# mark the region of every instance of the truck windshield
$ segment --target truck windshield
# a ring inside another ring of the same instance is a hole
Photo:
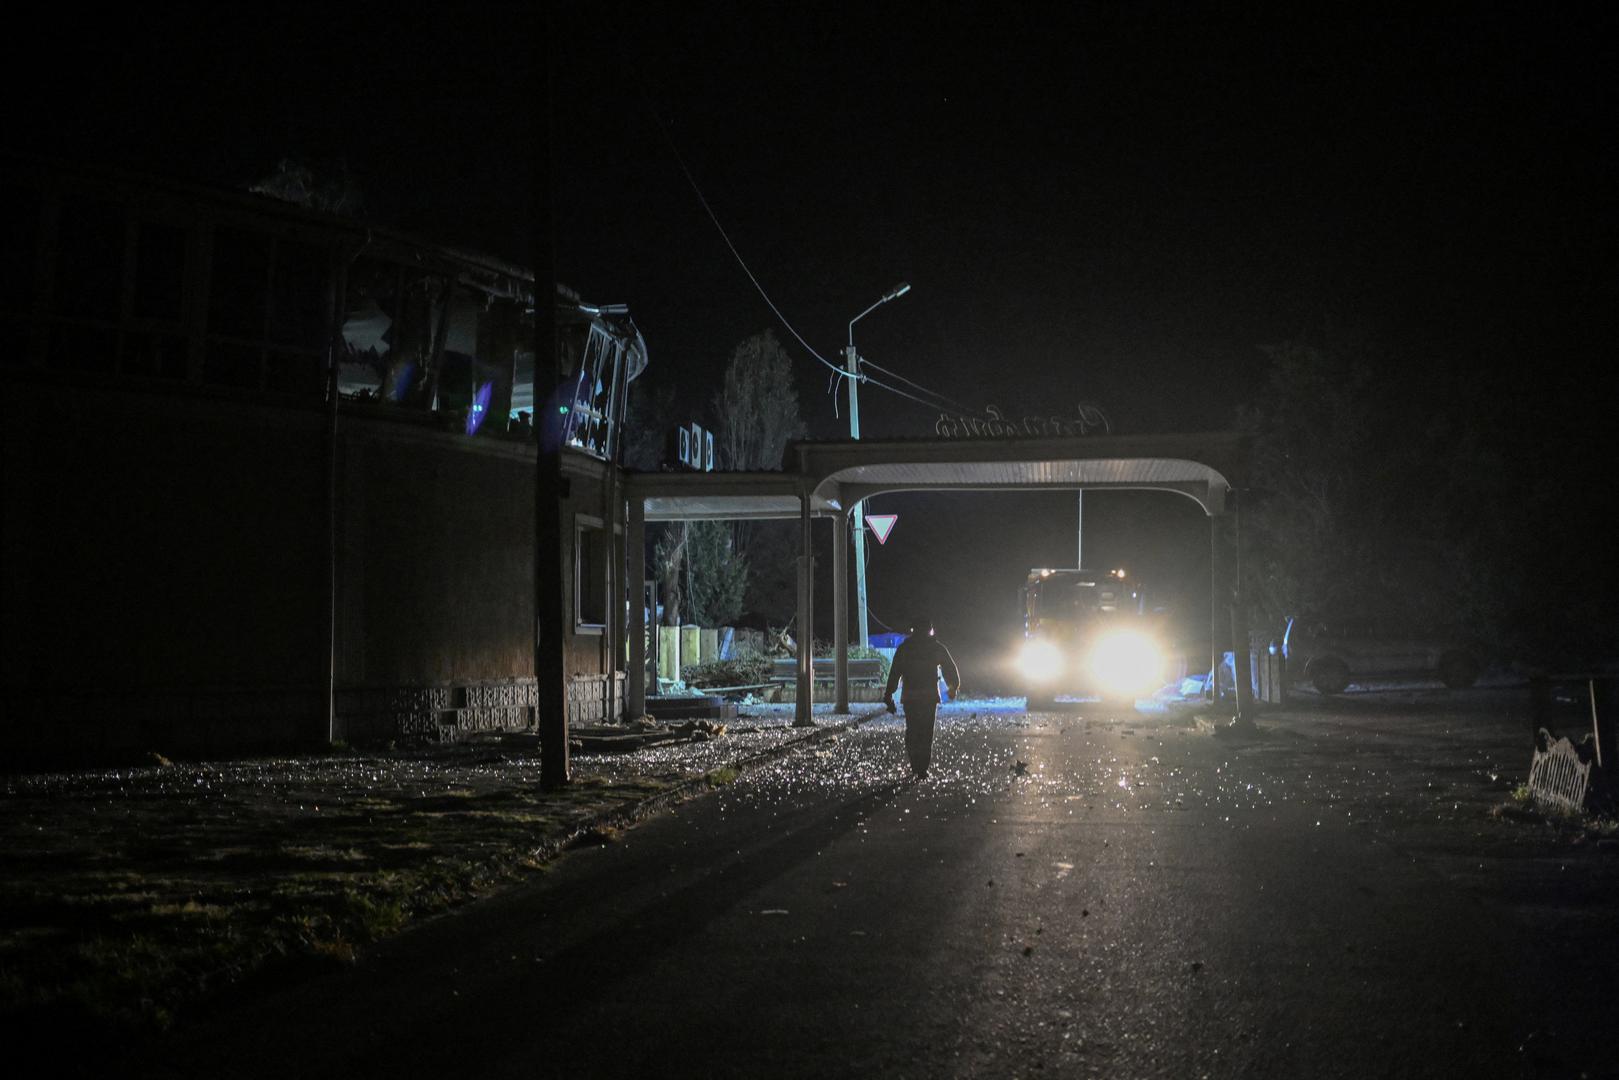
[[[1069,571],[1031,576],[1026,589],[1026,615],[1031,628],[1041,622],[1080,622],[1096,616],[1120,612],[1134,613],[1138,610],[1135,589],[1111,576],[1081,571]]]

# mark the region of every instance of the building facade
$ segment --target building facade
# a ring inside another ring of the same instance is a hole
[[[645,343],[626,314],[556,292],[560,385],[537,393],[533,384],[534,278],[521,268],[254,196],[4,158],[0,163],[0,209],[6,241],[0,295],[0,361],[5,372],[0,657],[8,757],[81,760],[136,751],[212,755],[533,726],[535,440],[561,440],[565,493],[561,506],[572,722],[618,718],[623,712],[624,503],[619,458],[628,385],[647,365]]]

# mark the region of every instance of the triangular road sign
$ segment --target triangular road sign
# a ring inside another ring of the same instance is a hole
[[[871,529],[880,545],[885,543],[897,520],[897,514],[866,514],[864,520]]]

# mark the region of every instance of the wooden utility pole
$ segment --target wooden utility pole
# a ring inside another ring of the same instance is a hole
[[[568,706],[565,677],[562,515],[561,439],[563,418],[552,396],[560,381],[557,369],[552,130],[553,27],[551,17],[541,16],[536,103],[535,163],[531,211],[534,284],[534,426],[537,443],[534,497],[534,665],[537,689],[536,718],[540,734],[542,788],[565,787],[571,775],[568,754]]]

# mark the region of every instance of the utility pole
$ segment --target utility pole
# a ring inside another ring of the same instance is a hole
[[[902,282],[893,289],[848,322],[848,341],[845,354],[850,400],[850,435],[852,440],[859,440],[858,386],[860,379],[858,357],[853,340],[853,324],[878,307],[907,293],[910,289],[909,283]],[[865,551],[865,535],[863,499],[855,505],[854,517],[858,620],[858,644],[862,649],[869,646]]]
[[[863,500],[856,502],[853,515],[854,533],[854,556],[856,571],[858,645],[863,649],[869,647],[869,629],[867,603],[866,567],[866,550]],[[850,437],[857,442],[860,438],[858,386],[859,378],[857,353],[852,341],[852,325],[851,321],[851,338],[846,350],[846,367],[848,372]]]
[[[568,721],[563,630],[563,603],[561,486],[561,416],[551,396],[559,384],[556,343],[556,302],[551,111],[554,35],[550,17],[543,17],[538,61],[535,143],[536,164],[532,192],[531,217],[534,281],[534,403],[536,450],[534,497],[534,664],[536,683],[536,721],[539,729],[541,756],[541,786],[545,789],[564,787],[569,783]]]
[[[1077,494],[1076,559],[1076,568],[1084,569],[1083,548],[1084,492],[1082,488]]]

